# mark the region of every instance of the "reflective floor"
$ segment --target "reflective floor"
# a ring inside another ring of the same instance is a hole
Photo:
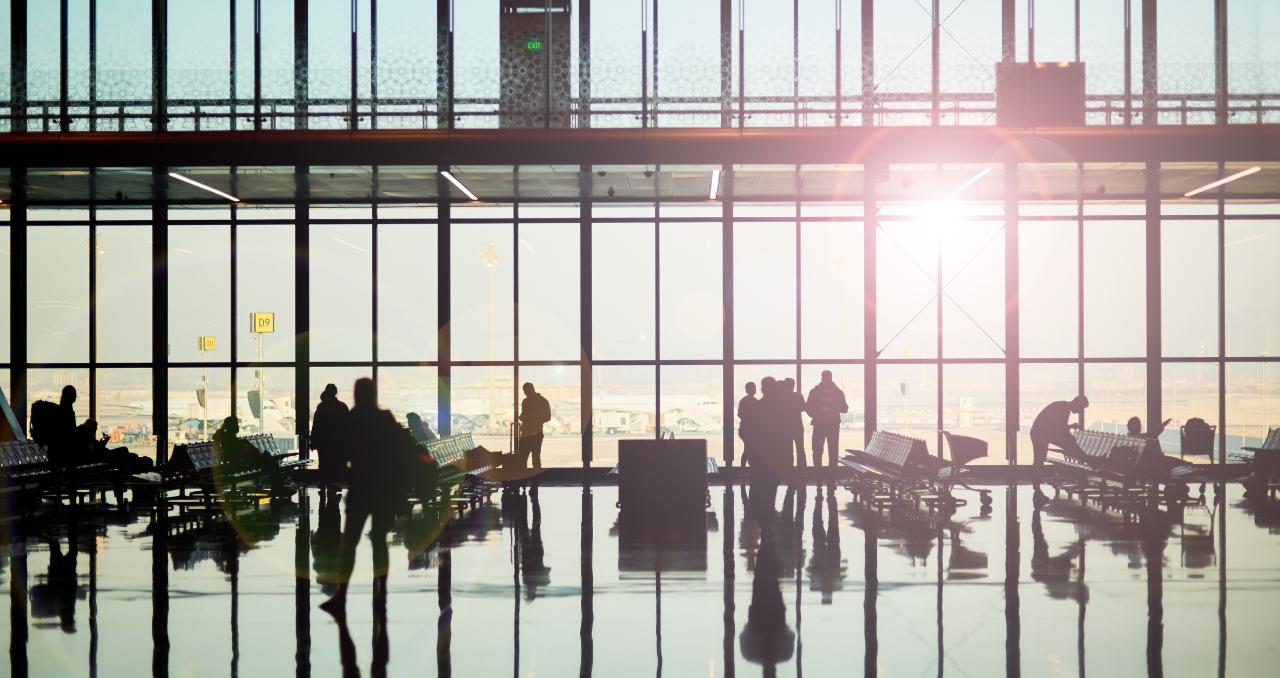
[[[1216,511],[1210,486],[1207,504],[1130,519],[1060,499],[1033,511],[1029,487],[996,488],[990,514],[973,501],[945,522],[922,515],[876,514],[851,504],[847,491],[810,486],[777,492],[774,517],[763,530],[744,508],[747,487],[712,487],[705,517],[655,531],[618,523],[617,487],[547,486],[502,496],[437,534],[429,517],[397,520],[387,592],[375,593],[368,540],[361,544],[345,628],[318,609],[335,557],[339,509],[312,490],[211,525],[169,519],[164,531],[145,514],[84,516],[70,531],[64,519],[12,528],[1,567],[12,675],[330,676],[352,674],[494,676],[738,676],[779,675],[990,676],[1270,675],[1280,658],[1275,611],[1280,608],[1280,504],[1245,502],[1239,487],[1227,487],[1222,508]]]

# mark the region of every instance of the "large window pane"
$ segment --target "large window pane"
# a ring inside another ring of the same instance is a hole
[[[1158,43],[1166,48],[1157,50],[1158,91],[1162,94],[1199,94],[1212,93],[1215,88],[1215,14],[1214,3],[1200,0],[1163,1],[1156,15]],[[1189,123],[1196,124],[1214,123],[1212,111],[1190,114]],[[1184,122],[1176,112],[1161,116],[1161,122],[1175,124]]]
[[[152,95],[151,22],[151,2],[147,0],[117,0],[112,2],[108,12],[99,2],[97,49],[97,96],[100,102],[130,100],[148,101]],[[142,115],[128,122],[127,129],[148,130],[153,126],[148,116]]]
[[[669,114],[661,119],[662,126],[718,126],[720,122],[718,106],[720,93],[720,60],[718,36],[720,3],[715,0],[686,0],[668,10],[665,6],[658,14],[656,33],[661,35],[656,73],[651,75],[658,96],[679,98],[678,102],[664,105],[660,99],[649,104],[660,113],[665,106],[686,111],[692,108],[707,110],[705,114]],[[689,97],[711,101],[710,105],[703,103],[693,106],[686,102]],[[611,8],[601,7],[606,11],[620,9],[621,5]]]
[[[440,431],[438,416],[438,376],[436,367],[385,367],[378,367],[377,378],[380,404],[382,408],[390,410],[398,421],[405,421],[409,412],[417,413],[437,435]]]
[[[1146,351],[1146,309],[1145,225],[1140,221],[1121,222],[1086,222],[1084,257],[1085,355],[1089,357],[1116,357],[1143,356]]]
[[[654,438],[656,422],[656,372],[653,366],[596,366],[593,371],[593,466],[606,468],[616,465],[618,457],[617,441],[624,438]]]
[[[1004,334],[1005,310],[1003,225],[995,222],[961,222],[946,228],[941,235],[942,272],[944,289],[943,324],[944,356],[950,358],[972,358],[1003,357],[1005,342]]]
[[[931,58],[929,50],[918,48],[923,40],[926,45],[932,30],[932,18],[927,4],[905,3],[892,0],[874,0],[874,15],[875,37],[874,41],[877,94],[916,93],[926,98],[930,90]],[[888,124],[929,124],[928,114],[899,115]],[[927,103],[916,101],[909,104],[915,109],[927,108]]]
[[[169,370],[167,402],[168,436],[170,446],[195,441],[208,440],[225,418],[231,415],[230,368],[211,368],[205,369],[183,368]],[[205,393],[201,403],[201,391]]]
[[[879,350],[885,358],[917,358],[937,356],[937,296],[936,275],[938,251],[939,223],[922,220],[910,222],[886,222],[881,224],[877,239],[877,327]]]
[[[1125,433],[1127,420],[1135,415],[1142,419],[1145,431],[1151,422],[1146,421],[1147,404],[1146,393],[1146,368],[1144,364],[1133,363],[1086,364],[1085,371],[1084,394],[1090,399],[1090,405],[1084,413],[1086,429]]]
[[[802,272],[801,277],[802,357],[855,359],[863,357],[864,299],[863,225],[859,223],[829,222],[814,222],[802,224],[801,258]]]
[[[154,458],[156,437],[153,430],[152,407],[152,374],[150,369],[135,368],[131,369],[102,369],[97,372],[96,418],[99,434],[109,435],[109,448],[128,447],[132,453]]]
[[[351,97],[351,51],[352,13],[351,0],[309,0],[308,17],[309,21],[308,92],[312,99],[336,99],[346,101]],[[310,127],[344,127],[349,124],[341,111],[347,107],[340,104],[336,106],[327,106],[323,109],[336,115],[310,119]]]
[[[437,225],[418,225],[384,224],[378,226],[378,353],[380,360],[433,360],[437,358],[438,324]]]
[[[976,463],[1006,464],[1005,370],[1003,365],[971,364],[944,365],[943,378],[943,428],[951,433],[980,439],[988,443],[988,456]],[[947,449],[946,456],[950,459],[951,451]]]
[[[552,419],[543,426],[544,438],[541,457],[543,467],[580,467],[582,462],[581,443],[582,421],[580,368],[576,365],[558,365],[552,366],[520,367],[519,372],[519,383],[533,383],[538,392],[549,401]],[[523,391],[518,398],[524,399]]]
[[[940,4],[940,16],[943,31],[940,37],[940,88],[946,95],[963,94],[989,94],[995,91],[995,69],[992,65],[1001,60],[1000,3],[994,0],[944,0]],[[963,117],[955,121],[961,124],[992,124],[995,118],[990,112],[981,116]],[[1037,58],[1044,60],[1037,46]],[[1051,36],[1057,31],[1042,31]],[[942,124],[947,124],[951,120],[944,120]]]
[[[226,2],[209,2],[205,3],[183,3],[179,6],[171,6],[168,16],[168,94],[171,99],[200,99],[224,101],[230,97],[230,5]],[[186,129],[191,126],[187,121],[170,121]],[[201,122],[201,128],[209,128],[208,120]],[[237,23],[250,18],[237,16]],[[226,124],[220,122],[217,127],[225,130]]]
[[[27,422],[30,422],[30,407],[40,399],[53,403],[59,403],[63,387],[67,385],[74,386],[77,391],[77,401],[74,406],[77,426],[90,418],[89,370],[81,368],[60,368],[58,369],[29,369],[27,377],[27,399],[28,413]]]
[[[1234,94],[1271,92],[1280,86],[1280,73],[1272,65],[1280,61],[1280,44],[1271,38],[1280,26],[1280,6],[1270,0],[1229,0],[1227,16],[1228,90]],[[1255,115],[1246,114],[1233,117],[1230,121],[1240,123],[1275,122],[1275,112],[1264,113],[1260,111]],[[1261,120],[1257,119],[1259,114],[1265,117]]]
[[[476,104],[464,100],[486,99],[491,102],[499,98],[499,48],[499,3],[464,2],[454,4],[454,53],[456,76],[457,97],[461,100],[458,106],[459,111],[466,110],[492,112],[495,108],[492,103]],[[460,127],[497,127],[496,116],[488,115],[459,116],[455,123]]]
[[[1162,224],[1161,246],[1162,304],[1162,351],[1165,356],[1192,357],[1216,356],[1218,351],[1218,291],[1217,224],[1213,221],[1167,221]]]
[[[651,224],[592,224],[592,279],[593,359],[653,359],[655,355],[655,226]]]
[[[740,50],[737,44],[739,37],[735,31],[733,53],[735,63],[741,51],[745,51],[745,61],[737,63],[735,71],[743,72],[746,99],[791,98],[794,90],[794,75],[792,65],[794,14],[792,4],[767,0],[745,0],[741,16],[735,3],[735,14],[745,31],[745,50]],[[796,118],[789,112],[777,112],[780,107],[775,101],[754,105],[748,104],[748,111],[754,108],[761,112],[748,115],[746,124],[761,126],[793,126]]]
[[[661,359],[714,359],[722,356],[722,304],[721,225],[717,223],[673,223],[660,225],[660,259]]]
[[[1198,418],[1210,425],[1218,425],[1220,396],[1218,378],[1218,363],[1165,363],[1162,367],[1162,395],[1163,417],[1173,419],[1161,439],[1162,448],[1170,453],[1179,453],[1182,448],[1179,428],[1192,418]],[[1188,457],[1193,461],[1207,461],[1206,457]],[[1215,437],[1214,450],[1218,448]]]
[[[1227,354],[1234,356],[1251,356],[1280,355],[1280,295],[1275,294],[1275,262],[1280,260],[1280,221],[1229,221],[1226,225],[1226,292]]]
[[[508,224],[453,224],[451,246],[452,288],[452,337],[453,360],[511,360],[513,353],[513,274],[512,226]]]
[[[28,355],[31,362],[39,363],[62,362],[87,362],[89,355],[89,231],[87,226],[28,227],[27,320]]]
[[[97,360],[108,362],[145,362],[151,359],[152,270],[151,229],[147,226],[99,226],[95,254],[97,261]]]
[[[633,6],[614,5],[593,7],[590,30],[591,42],[589,55],[592,75],[591,96],[595,99],[630,98],[638,101],[642,92],[642,55],[640,11]],[[640,124],[634,112],[623,114],[616,112],[623,106],[592,103],[592,127],[636,127]],[[626,107],[628,111],[634,111],[634,102]]]
[[[363,361],[372,358],[372,261],[372,234],[370,225],[320,225],[311,227],[310,270],[311,296],[311,344],[312,358],[319,361],[330,360]]]
[[[238,316],[235,320],[237,325],[238,349],[237,361],[243,362],[261,359],[267,361],[288,361],[294,358],[295,343],[294,330],[295,277],[294,272],[295,256],[294,225],[240,225],[237,231],[237,273],[236,288]],[[274,332],[269,334],[256,334],[251,331],[250,318],[251,313],[275,313]]]
[[[794,223],[757,223],[749,222],[734,224],[734,357],[747,359],[796,358],[796,235]]]
[[[1021,356],[1043,358],[1076,357],[1079,352],[1078,226],[1073,222],[1028,222],[1019,223],[1019,298]]]
[[[0,364],[10,360],[11,302],[10,275],[0,275]],[[10,228],[6,226],[0,226],[0,270],[9,271],[12,260],[10,248]]]
[[[286,446],[296,446],[296,419],[295,370],[291,368],[240,368],[237,372],[237,382],[236,415],[239,419],[242,435],[257,433],[271,434],[282,441]],[[255,399],[260,403],[260,407],[254,408]]]
[[[938,370],[936,364],[894,364],[879,366],[877,385],[877,424],[880,429],[923,439],[928,444],[931,455],[937,455],[938,416],[937,409]]]
[[[1277,386],[1277,381],[1280,377],[1280,367],[1273,363],[1231,363],[1227,365],[1226,402],[1226,427],[1228,452],[1239,452],[1245,447],[1259,447],[1265,439],[1270,428],[1280,426],[1280,390]]]
[[[231,358],[231,333],[230,230],[226,225],[205,225],[201,226],[170,226],[169,231],[168,307],[169,325],[169,361],[174,362],[195,362],[203,360],[226,362]],[[199,337],[213,337],[214,349],[206,353],[200,350]]]
[[[678,438],[697,438],[707,440],[707,455],[723,462],[723,368],[718,365],[708,366],[665,365],[660,368],[661,400],[660,424],[663,435],[673,435]]]
[[[436,90],[436,14],[434,5],[416,0],[378,0],[378,61],[377,65],[379,94],[382,98],[406,98],[411,97],[434,98]],[[413,126],[422,126],[420,117]]]
[[[514,370],[511,366],[493,367],[455,367],[452,371],[451,386],[452,434],[471,432],[476,443],[494,451],[513,452],[510,424],[515,421],[514,404],[515,397]]]
[[[521,224],[519,229],[520,245],[520,301],[519,305],[520,325],[520,360],[577,360],[581,354],[580,320],[579,233],[577,224],[538,224]]]

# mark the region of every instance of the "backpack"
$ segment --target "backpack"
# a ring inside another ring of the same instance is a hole
[[[57,434],[59,411],[59,405],[46,400],[39,400],[32,403],[30,418],[28,425],[32,440],[45,447],[52,447],[57,443],[54,439]]]

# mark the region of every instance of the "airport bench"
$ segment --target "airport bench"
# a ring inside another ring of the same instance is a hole
[[[471,432],[464,432],[443,437],[437,440],[420,443],[436,466],[435,486],[445,491],[427,499],[447,499],[459,512],[469,506],[474,507],[489,498],[498,486],[482,475],[495,468],[491,460],[471,453],[477,449]]]
[[[1244,447],[1245,454],[1240,457],[1249,463],[1250,474],[1245,483],[1246,493],[1265,493],[1280,488],[1280,427],[1270,429],[1261,446],[1255,447]]]
[[[949,462],[929,454],[927,444],[923,440],[887,431],[875,431],[864,450],[848,449],[840,460],[841,464],[853,471],[854,477],[845,484],[858,501],[879,508],[907,505],[916,506],[922,503],[930,509],[940,507],[950,510],[967,503],[951,495],[951,484],[963,484],[965,464],[986,454],[986,444],[979,440],[944,432],[953,450],[953,460]],[[984,506],[990,506],[989,492],[979,491]]]
[[[1121,505],[1163,499],[1180,502],[1188,497],[1187,483],[1198,481],[1203,483],[1207,476],[1193,465],[1165,455],[1156,440],[1100,431],[1078,430],[1071,433],[1084,454],[1082,458],[1067,458],[1062,450],[1054,449],[1065,457],[1047,459],[1056,476],[1048,480],[1055,489],[1097,500],[1101,503]],[[1164,493],[1160,492],[1160,485],[1164,485]]]
[[[199,441],[175,446],[169,461],[155,472],[140,473],[133,476],[135,491],[148,488],[162,491],[179,490],[184,496],[188,488],[203,491],[206,503],[212,501],[217,480],[226,485],[252,484],[260,482],[265,474],[262,470],[250,469],[235,471],[225,468],[219,452],[212,441]],[[298,451],[285,449],[271,434],[256,434],[239,438],[240,441],[248,443],[275,463],[277,469],[284,473],[307,467],[310,460],[298,458]],[[215,472],[220,474],[215,480]]]

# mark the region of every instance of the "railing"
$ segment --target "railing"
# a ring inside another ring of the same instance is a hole
[[[860,97],[750,97],[725,101],[718,97],[602,98],[569,101],[568,110],[553,110],[551,118],[568,119],[570,127],[720,127],[727,115],[728,127],[797,127],[862,126],[867,115],[872,126],[930,126],[936,111],[928,93],[877,94],[870,103]],[[310,99],[301,112],[293,99],[262,99],[256,126],[253,100],[172,99],[163,115],[169,131],[295,129],[301,123],[312,129],[349,129],[351,105],[348,99]],[[98,131],[152,131],[156,120],[149,100],[124,100],[107,102],[68,101],[66,121],[58,101],[28,102],[26,131],[44,133]],[[434,129],[443,127],[436,97],[360,99],[356,104],[357,128]],[[937,125],[996,125],[996,102],[994,93],[948,93],[937,103]],[[1214,94],[1163,94],[1156,99],[1156,125],[1215,124],[1216,118]],[[1086,97],[1086,126],[1145,124],[1143,98],[1118,94],[1097,94]],[[1267,124],[1280,122],[1280,93],[1231,94],[1225,103],[1228,124]],[[499,128],[500,107],[498,98],[467,98],[454,100],[453,126],[463,128]],[[0,103],[0,132],[12,131],[13,107]]]

